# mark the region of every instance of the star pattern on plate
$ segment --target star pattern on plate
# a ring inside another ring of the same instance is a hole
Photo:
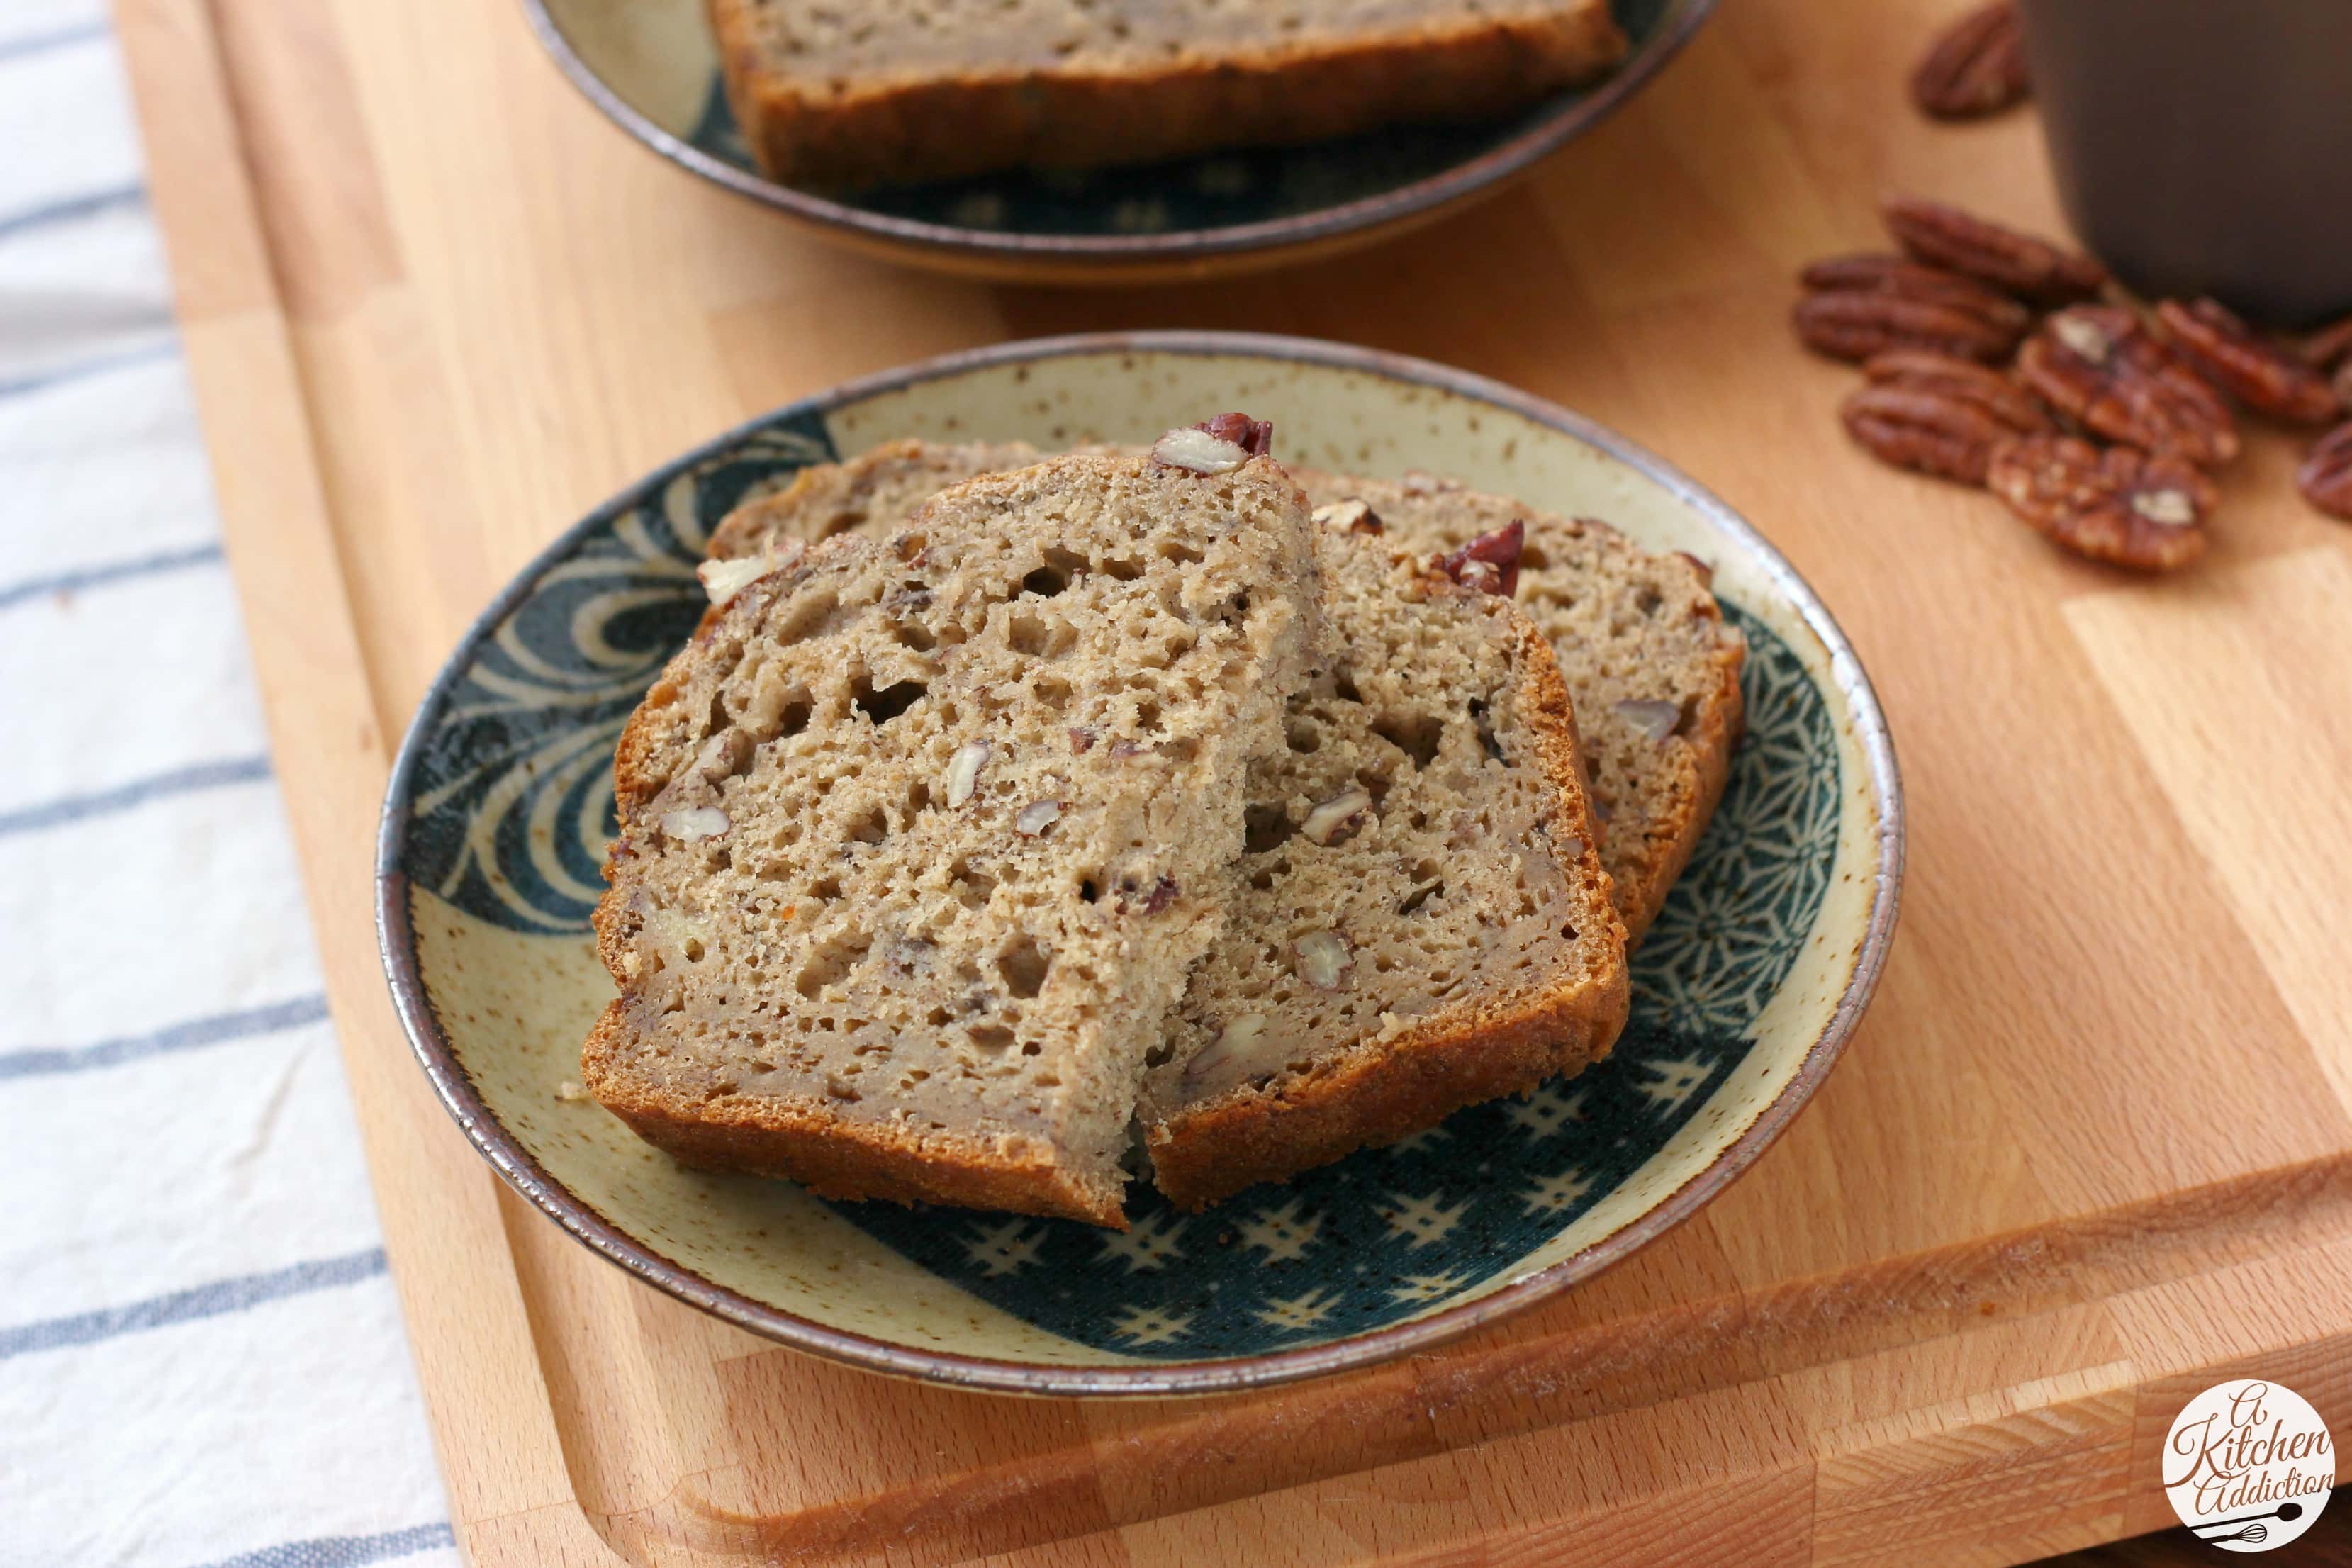
[[[1592,1184],[1578,1168],[1537,1177],[1520,1195],[1520,1201],[1528,1213],[1550,1215],[1562,1213],[1573,1207],[1591,1188]]]
[[[981,1222],[963,1242],[963,1249],[969,1261],[985,1276],[992,1278],[1016,1273],[1035,1262],[1045,1239],[1045,1227],[1037,1222],[1016,1216],[995,1223]]]
[[[1446,1207],[1440,1194],[1411,1194],[1391,1192],[1386,1218],[1391,1233],[1410,1238],[1416,1249],[1444,1241],[1472,1206],[1469,1199]]]
[[[1319,1216],[1303,1213],[1304,1200],[1293,1197],[1277,1207],[1264,1208],[1239,1226],[1242,1242],[1260,1251],[1268,1263],[1293,1261],[1302,1258],[1322,1227]]]
[[[1506,1113],[1513,1126],[1535,1140],[1548,1139],[1571,1121],[1580,1120],[1583,1091],[1555,1081],[1543,1084],[1524,1100],[1507,1102]]]
[[[1313,1329],[1329,1317],[1339,1302],[1336,1292],[1319,1287],[1289,1298],[1271,1298],[1255,1314],[1259,1320],[1278,1329],[1295,1332]]]
[[[1655,1058],[1642,1064],[1648,1080],[1635,1084],[1636,1089],[1662,1110],[1669,1112],[1679,1110],[1709,1078],[1712,1067],[1708,1062],[1695,1058]]]
[[[1156,1210],[1139,1216],[1128,1231],[1102,1234],[1102,1257],[1123,1261],[1129,1274],[1159,1269],[1181,1255],[1181,1239],[1187,1224],[1185,1217],[1166,1210]]]
[[[1192,1321],[1191,1315],[1171,1313],[1156,1308],[1130,1304],[1122,1308],[1113,1322],[1113,1331],[1129,1345],[1139,1347],[1167,1342],[1182,1337]]]
[[[1458,1290],[1470,1280],[1460,1270],[1447,1270],[1435,1274],[1406,1276],[1400,1285],[1391,1289],[1388,1293],[1391,1300],[1399,1303],[1417,1305],[1444,1299]]]

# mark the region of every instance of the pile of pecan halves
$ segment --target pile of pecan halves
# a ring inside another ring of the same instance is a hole
[[[2146,316],[2115,294],[2095,260],[1942,204],[1909,196],[1886,199],[1881,213],[1902,254],[1851,254],[1806,267],[1793,319],[1801,339],[1817,353],[1862,364],[1867,382],[1841,405],[1851,437],[1886,463],[1989,489],[2031,526],[2077,554],[2132,568],[2169,571],[2200,558],[2217,491],[2208,472],[2233,459],[2241,446],[2231,403],[2283,424],[2335,427],[2314,446],[2296,475],[2302,495],[2323,512],[2352,520],[2352,319],[2293,345],[2263,337],[2216,301],[2161,301]]]

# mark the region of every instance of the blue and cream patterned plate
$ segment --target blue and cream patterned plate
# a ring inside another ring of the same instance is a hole
[[[471,1139],[511,1183],[583,1242],[656,1286],[758,1333],[866,1367],[973,1387],[1053,1394],[1199,1392],[1257,1385],[1374,1362],[1444,1340],[1588,1278],[1687,1215],[1752,1161],[1826,1074],[1870,994],[1892,931],[1903,848],[1896,770],[1874,695],[1834,623],[1784,560],[1723,505],[1660,461],[1567,412],[1455,371],[1333,344],[1235,334],[1163,333],[1019,342],[854,384],[742,426],[655,473],[573,526],[484,614],[426,696],[400,754],[387,801],[378,867],[382,944],[396,1002],[426,1072]],[[822,1201],[788,1184],[685,1172],[578,1090],[579,1045],[612,991],[588,930],[613,812],[611,752],[625,717],[701,611],[694,567],[711,527],[742,498],[809,465],[898,437],[1139,440],[1204,411],[1238,405],[1274,421],[1284,456],[1376,475],[1425,467],[1561,511],[1603,517],[1643,544],[1710,559],[1727,613],[1748,635],[1748,731],[1718,813],[1633,963],[1633,1017],[1608,1062],[1522,1100],[1475,1108],[1413,1139],[1184,1216],[1139,1187],[1123,1236],[1070,1222]]]
[[[568,77],[609,117],[656,152],[702,176],[806,222],[822,234],[915,265],[1026,281],[1124,283],[1220,275],[1349,248],[1424,224],[1496,191],[1628,100],[1660,69],[1713,10],[1717,0],[1611,0],[1631,51],[1614,73],[1496,124],[1400,129],[1296,148],[1252,151],[1092,173],[1014,174],[833,197],[773,182],[755,168],[718,86],[717,55],[700,0],[524,0],[540,37]]]

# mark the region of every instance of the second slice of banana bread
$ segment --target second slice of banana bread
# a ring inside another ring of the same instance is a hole
[[[1286,746],[1252,765],[1245,854],[1225,880],[1230,915],[1223,934],[1193,970],[1139,1110],[1159,1187],[1190,1208],[1429,1128],[1455,1110],[1580,1070],[1609,1051],[1628,1013],[1625,937],[1592,835],[1569,695],[1546,640],[1507,598],[1465,587],[1371,539],[1327,527],[1318,539],[1333,665],[1291,701]]]
[[[1515,600],[1551,643],[1573,696],[1607,867],[1630,939],[1639,942],[1684,868],[1720,798],[1745,720],[1739,676],[1747,654],[1744,637],[1723,619],[1706,566],[1689,556],[1644,551],[1602,521],[1544,513],[1518,500],[1424,475],[1399,480],[1372,479],[1300,468],[1293,470],[1318,510],[1364,503],[1391,542],[1415,552],[1445,552],[1516,523],[1524,530]]]

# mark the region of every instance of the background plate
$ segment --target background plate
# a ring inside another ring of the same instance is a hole
[[[1446,1337],[1592,1273],[1685,1215],[1748,1163],[1822,1078],[1868,995],[1891,931],[1901,854],[1896,779],[1875,702],[1832,623],[1777,552],[1679,474],[1559,410],[1439,368],[1299,340],[1158,334],[1016,344],[903,371],[796,405],[695,451],[592,513],[523,574],[462,645],[421,708],[392,781],[380,871],[386,963],[412,1038],[448,1106],[509,1179],[583,1239],[654,1283],[761,1333],[883,1370],[1025,1393],[1139,1393],[1244,1386],[1367,1363]],[[693,566],[710,529],[743,497],[806,466],[896,437],[1136,440],[1211,406],[1244,406],[1276,422],[1278,452],[1322,466],[1390,474],[1425,466],[1561,510],[1604,517],[1646,545],[1708,558],[1727,612],[1749,636],[1748,729],[1717,816],[1634,962],[1634,1016],[1609,1062],[1521,1100],[1470,1109],[1430,1132],[1188,1217],[1145,1195],[1123,1237],[1070,1222],[823,1202],[789,1184],[683,1172],[576,1092],[578,1044],[611,991],[587,929],[612,815],[610,751],[628,711],[700,613]]]
[[[1124,283],[1249,269],[1351,247],[1409,228],[1486,195],[1609,113],[1651,79],[1713,10],[1717,0],[1613,0],[1613,11],[1632,47],[1616,72],[1500,122],[1472,126],[1404,127],[1295,148],[1248,150],[1108,171],[1020,173],[833,197],[773,182],[754,167],[719,89],[717,56],[700,0],[525,0],[538,34],[569,77],[610,117],[656,152],[705,177],[813,224],[832,237],[919,265],[1036,281]]]

